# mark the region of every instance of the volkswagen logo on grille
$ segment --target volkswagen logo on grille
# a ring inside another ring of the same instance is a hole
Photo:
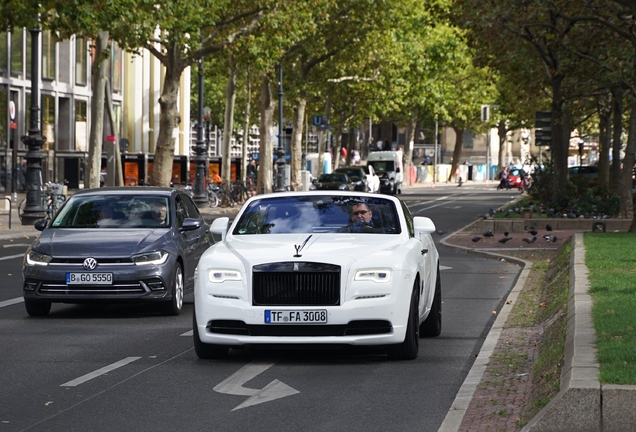
[[[83,263],[83,267],[87,270],[94,270],[97,266],[98,263],[97,262],[94,258],[90,257],[91,258],[86,258]]]

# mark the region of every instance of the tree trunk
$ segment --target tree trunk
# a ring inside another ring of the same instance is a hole
[[[562,83],[563,79],[562,75],[551,76],[550,83],[552,90],[552,100],[551,104],[552,110],[552,131],[551,135],[552,139],[551,147],[555,173],[555,183],[553,193],[555,197],[557,192],[566,190],[568,179],[567,163],[569,144],[569,125],[567,117],[563,109]]]
[[[507,134],[508,130],[506,126],[506,121],[501,119],[497,125],[497,129],[499,138],[499,143],[498,166],[497,173],[501,172],[506,165],[507,165],[505,159],[506,155],[505,153],[507,141]]]
[[[246,106],[245,111],[243,131],[242,150],[241,173],[241,179],[244,184],[246,184],[247,178],[248,154],[247,156],[249,141],[250,121],[251,99],[251,82],[250,78],[249,65],[247,69],[246,88]]]
[[[123,172],[119,142],[118,125],[117,125],[114,111],[110,81],[106,79],[105,83],[106,87],[105,88],[106,105],[111,127],[111,131],[115,138],[114,146],[115,170],[115,186],[124,186],[123,176]]]
[[[264,75],[262,79],[259,104],[260,116],[259,128],[260,142],[259,152],[260,156],[260,160],[258,174],[258,179],[257,194],[272,193],[273,151],[270,132],[273,125],[273,117],[275,106],[272,94],[271,83],[268,76]]]
[[[414,146],[415,134],[417,126],[417,118],[412,118],[414,119],[409,120],[407,128],[406,146],[403,157],[403,164],[405,172],[403,177],[408,180],[409,165],[410,166],[412,162],[413,146]]]
[[[93,72],[94,79],[93,94],[91,104],[91,125],[89,143],[89,154],[86,178],[87,183],[86,188],[100,188],[100,183],[101,161],[103,137],[103,130],[105,99],[105,88],[107,69],[108,65],[107,60],[104,56],[104,52],[108,49],[108,40],[109,36],[108,32],[99,31],[95,44],[96,50],[95,56],[96,60],[93,66]]]
[[[609,156],[610,140],[612,119],[611,118],[611,111],[602,109],[599,112],[600,121],[599,119],[599,162],[598,164],[599,184],[605,188],[609,188],[610,181],[609,180]]]
[[[234,111],[236,96],[236,71],[233,59],[230,57],[229,61],[230,65],[228,78],[226,86],[226,104],[223,135],[222,160],[222,168],[221,175],[223,183],[229,191],[231,188],[231,142],[233,134],[233,125]]]
[[[633,205],[632,176],[635,159],[636,143],[636,99],[632,99],[630,106],[630,113],[629,132],[627,142],[625,149],[625,155],[623,161],[623,166],[621,176],[622,183],[621,188],[621,217],[627,219],[634,219]]]
[[[300,173],[302,169],[302,157],[303,153],[302,144],[303,124],[305,116],[307,100],[303,93],[298,101],[293,111],[293,120],[291,142],[291,162],[290,166],[291,178],[291,190],[301,190],[301,180]]]
[[[461,153],[463,145],[463,139],[464,129],[456,127],[457,126],[452,126],[456,134],[455,149],[454,147],[453,154],[451,168],[447,181],[452,181],[453,176],[458,167],[460,158],[461,158]]]
[[[160,119],[159,132],[155,151],[152,172],[148,183],[152,186],[170,187],[175,150],[175,141],[178,135],[178,125],[180,121],[180,115],[177,107],[181,74],[183,69],[171,63],[166,66],[162,92],[159,99],[160,109]]]
[[[613,134],[612,143],[612,161],[610,171],[610,190],[618,196],[620,196],[620,182],[621,175],[620,171],[621,161],[620,154],[622,129],[623,104],[624,91],[619,87],[617,87],[612,90],[613,96],[613,126],[612,130]]]

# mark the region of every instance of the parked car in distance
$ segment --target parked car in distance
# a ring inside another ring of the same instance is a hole
[[[436,337],[442,332],[442,302],[439,255],[431,234],[436,231],[434,223],[427,217],[413,217],[405,204],[395,196],[349,191],[315,191],[258,195],[247,200],[231,224],[228,217],[217,218],[209,230],[222,239],[207,250],[200,259],[195,280],[193,325],[193,337],[196,354],[203,359],[224,358],[232,347],[239,349],[247,345],[373,345],[383,347],[392,359],[411,360],[418,356],[420,336]]]
[[[347,175],[350,180],[354,183],[354,190],[358,191],[367,192],[369,191],[367,179],[366,174],[363,168],[359,166],[349,166],[335,169],[332,173],[343,173]]]
[[[369,190],[369,192],[374,193],[379,193],[380,189],[380,180],[379,176],[375,173],[375,169],[370,165],[362,165],[361,168],[363,168],[365,172],[366,177]]]
[[[192,199],[184,192],[168,188],[138,187],[109,187],[96,189],[80,190],[70,197],[51,221],[43,219],[36,222],[35,227],[42,232],[26,251],[23,267],[23,294],[27,314],[34,316],[48,315],[53,302],[80,303],[147,302],[157,304],[161,313],[174,316],[182,310],[184,293],[193,289],[195,270],[200,256],[213,242],[207,226]]]
[[[598,166],[573,166],[568,168],[569,178],[580,177],[591,179],[598,179]]]
[[[346,174],[342,173],[332,173],[328,174],[322,174],[317,178],[313,182],[310,188],[313,190],[341,190],[345,191],[354,190],[355,184]]]

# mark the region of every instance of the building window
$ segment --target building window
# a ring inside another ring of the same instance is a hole
[[[23,31],[16,29],[11,34],[11,76],[18,77],[23,74]]]
[[[86,39],[77,36],[75,43],[76,48],[75,59],[75,79],[76,85],[87,86],[87,67],[88,51]]]
[[[42,134],[47,139],[42,150],[54,150],[55,148],[55,100],[53,96],[43,95],[41,99],[41,112]]]
[[[42,33],[42,79],[55,80],[56,56],[56,39],[48,29]]]
[[[87,151],[88,134],[87,123],[87,101],[77,100],[75,102],[75,150],[85,152]]]
[[[473,141],[475,137],[474,133],[469,129],[465,129],[463,135],[463,148],[468,148],[472,149],[473,147]]]
[[[0,32],[0,74],[5,75],[7,71],[8,65],[8,48],[7,33],[3,32]]]

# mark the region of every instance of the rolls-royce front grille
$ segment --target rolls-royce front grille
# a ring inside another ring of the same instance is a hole
[[[340,266],[320,263],[293,262],[258,265],[253,268],[253,305],[258,306],[335,306],[340,304]]]

